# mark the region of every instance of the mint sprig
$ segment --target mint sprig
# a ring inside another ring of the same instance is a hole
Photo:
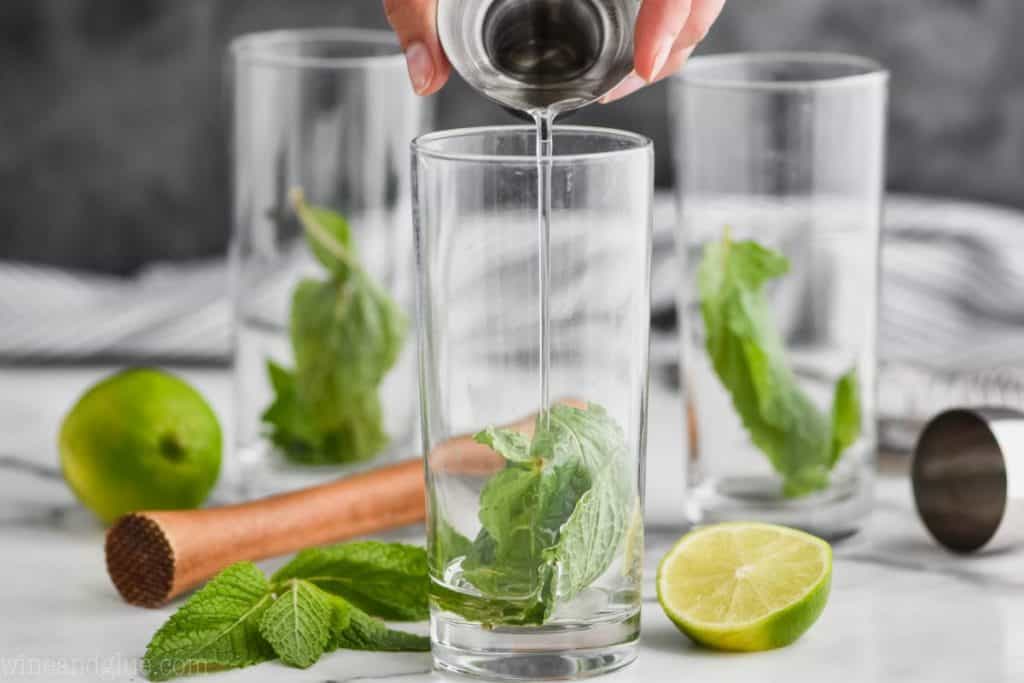
[[[408,320],[399,306],[362,267],[350,227],[344,217],[327,209],[307,205],[300,191],[295,190],[291,198],[311,251],[324,269],[326,277],[303,279],[295,288],[291,302],[290,333],[295,360],[294,371],[268,361],[268,374],[276,397],[261,418],[268,428],[268,437],[285,457],[297,463],[310,464],[339,463],[370,459],[387,445],[378,385],[395,364],[406,339]]]
[[[423,618],[427,613],[427,561],[424,549],[406,545],[365,542],[304,551],[269,581],[253,563],[245,562],[230,566],[192,596],[152,637],[143,660],[143,668],[149,680],[160,681],[191,673],[244,667],[278,658],[287,665],[304,668],[314,665],[325,652],[339,649],[408,652],[429,651],[429,638],[387,628],[378,618]],[[389,600],[378,600],[379,587],[391,579],[406,587]],[[373,587],[366,589],[353,588],[363,581]],[[349,601],[348,596],[359,600],[360,607]],[[333,587],[333,592],[320,588],[320,584]],[[337,591],[339,585],[347,586],[344,592]]]
[[[609,568],[622,547],[630,513],[638,503],[623,432],[602,407],[591,403],[585,410],[558,404],[538,418],[533,439],[511,430],[489,428],[476,435],[476,442],[486,445],[506,459],[506,466],[486,483],[480,495],[479,516],[482,528],[472,543],[457,533],[434,510],[433,547],[437,566],[445,566],[462,555],[463,577],[481,594],[480,598],[435,587],[435,600],[443,608],[484,624],[535,625],[547,622],[559,602],[568,602],[599,578]]]
[[[732,402],[752,441],[765,455],[782,480],[784,496],[799,497],[826,488],[830,479],[830,472],[846,449],[860,437],[861,413],[856,368],[851,369],[837,381],[830,415],[825,415],[801,389],[786,359],[784,342],[775,322],[765,290],[767,283],[788,273],[790,263],[784,256],[753,241],[732,241],[728,229],[722,239],[705,246],[697,277],[707,350],[718,378],[731,395]]]

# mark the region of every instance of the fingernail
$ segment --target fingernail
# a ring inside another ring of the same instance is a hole
[[[623,98],[635,92],[646,85],[646,81],[635,73],[631,73],[609,92],[600,99],[601,104],[607,104]]]
[[[416,42],[409,45],[405,51],[405,55],[409,77],[412,85],[417,94],[422,94],[429,86],[433,78],[434,67],[430,52],[422,42]]]
[[[652,70],[650,74],[650,82],[655,81],[666,64],[671,54],[671,51],[674,44],[675,37],[670,35],[665,37],[661,43],[655,57]]]

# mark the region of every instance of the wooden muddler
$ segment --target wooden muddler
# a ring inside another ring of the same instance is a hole
[[[420,522],[425,519],[424,461],[416,458],[317,486],[246,503],[210,509],[136,512],[120,518],[106,535],[106,562],[109,575],[120,594],[128,603],[149,607],[159,606],[238,561],[263,559]],[[440,445],[430,455],[431,470],[483,477],[503,467],[503,458],[464,435]],[[530,434],[535,422],[531,416],[509,427]],[[580,407],[579,401],[563,401]]]
[[[342,540],[423,521],[425,514],[423,460],[413,459],[315,487],[242,504],[209,509],[136,512],[121,518],[106,534],[106,559],[108,572],[116,588],[128,603],[149,607],[158,606],[193,587],[235,562],[279,556],[303,548]]]

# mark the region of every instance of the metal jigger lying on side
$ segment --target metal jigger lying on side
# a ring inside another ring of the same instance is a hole
[[[931,534],[939,543],[956,552],[969,553],[984,548],[990,552],[1024,546],[1024,414],[1007,408],[961,408],[943,412],[931,420],[924,429],[915,448],[911,474],[915,501],[918,513]]]

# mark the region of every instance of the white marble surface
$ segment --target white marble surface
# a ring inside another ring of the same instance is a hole
[[[906,480],[890,475],[880,481],[876,511],[863,532],[837,546],[832,595],[820,622],[801,640],[787,649],[748,655],[715,654],[692,646],[666,621],[649,589],[646,595],[640,657],[636,663],[602,681],[655,681],[746,682],[898,681],[904,683],[1024,681],[1024,551],[964,558],[947,554],[932,543],[914,516]],[[149,637],[173,609],[143,610],[122,604],[106,578],[102,549],[103,531],[73,500],[56,472],[55,436],[61,417],[84,388],[111,368],[0,368],[0,602],[0,681],[139,680],[138,663]],[[680,529],[679,510],[682,483],[676,397],[662,388],[653,391],[648,474],[648,571]],[[399,676],[410,683],[445,678],[429,671],[429,656],[339,652],[328,655],[309,670],[301,671],[273,664],[192,679],[211,681],[345,681]],[[226,423],[230,418],[229,380],[224,370],[182,370],[209,397]]]

